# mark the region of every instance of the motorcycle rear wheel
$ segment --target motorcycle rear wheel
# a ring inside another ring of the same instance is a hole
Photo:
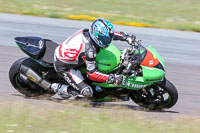
[[[45,90],[30,80],[29,79],[25,80],[23,75],[19,72],[21,64],[25,64],[25,65],[30,67],[38,65],[39,64],[35,64],[35,63],[32,59],[25,57],[20,59],[15,62],[14,62],[9,71],[9,78],[12,85],[18,92],[26,96],[27,97],[49,97],[55,95],[55,93],[54,92]]]
[[[132,91],[129,95],[130,98],[137,104],[145,108],[152,109],[152,110],[161,109],[167,109],[173,107],[176,103],[178,99],[178,93],[176,88],[170,81],[165,79],[163,82],[155,84],[145,88],[145,92],[141,90],[136,91]]]

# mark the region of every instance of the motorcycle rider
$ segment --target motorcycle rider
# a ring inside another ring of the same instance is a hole
[[[66,40],[60,45],[56,48],[55,52],[54,61],[54,67],[59,76],[70,85],[65,85],[57,83],[52,83],[51,87],[57,94],[63,98],[68,98],[72,96],[77,97],[75,96],[86,97],[90,97],[93,95],[93,91],[91,87],[87,84],[82,75],[78,67],[85,63],[87,72],[87,77],[91,80],[98,82],[105,82],[111,84],[121,84],[123,81],[123,76],[121,75],[105,74],[99,71],[98,71],[96,63],[96,56],[99,51],[104,48],[108,47],[112,40],[117,40],[126,41],[131,44],[135,40],[135,36],[131,35],[128,35],[123,32],[114,32],[113,25],[108,21],[104,19],[96,19],[91,25],[90,29],[83,29],[75,33]]]

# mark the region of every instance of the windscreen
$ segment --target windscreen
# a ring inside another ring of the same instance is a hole
[[[137,46],[135,46],[135,50],[134,55],[137,59],[139,64],[142,62],[146,55],[147,51],[147,49],[140,44],[137,44]]]

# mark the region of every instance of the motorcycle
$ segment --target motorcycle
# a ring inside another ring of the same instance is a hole
[[[111,43],[108,47],[104,49],[100,49],[100,51],[97,55],[96,62],[97,62],[98,70],[104,73],[111,74],[122,74],[126,77],[123,83],[118,85],[113,84],[102,83],[91,81],[85,77],[87,77],[86,70],[84,64],[78,68],[87,81],[87,82],[93,89],[94,93],[92,99],[95,101],[103,101],[108,98],[113,99],[125,101],[129,101],[130,99],[137,104],[142,107],[150,109],[161,109],[170,108],[175,105],[178,99],[178,93],[176,88],[170,81],[165,78],[165,64],[163,60],[159,54],[154,48],[150,46],[146,47],[142,46],[141,41],[135,40],[130,46],[130,47],[120,51]],[[23,52],[29,56],[20,59],[13,63],[10,69],[9,74],[9,78],[11,83],[16,90],[24,95],[28,97],[51,96],[55,95],[55,92],[50,89],[52,83],[68,84],[60,78],[54,69],[53,63],[54,59],[54,52],[58,44],[52,41],[47,39],[43,39],[39,37],[16,37],[15,41],[17,45]]]

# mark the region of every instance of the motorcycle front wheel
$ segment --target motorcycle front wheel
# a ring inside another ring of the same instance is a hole
[[[176,103],[178,99],[178,93],[176,87],[168,80],[166,78],[163,82],[157,83],[147,87],[141,90],[136,91],[132,91],[129,95],[129,96],[134,102],[142,107],[154,110],[159,109],[167,109],[173,107]]]

